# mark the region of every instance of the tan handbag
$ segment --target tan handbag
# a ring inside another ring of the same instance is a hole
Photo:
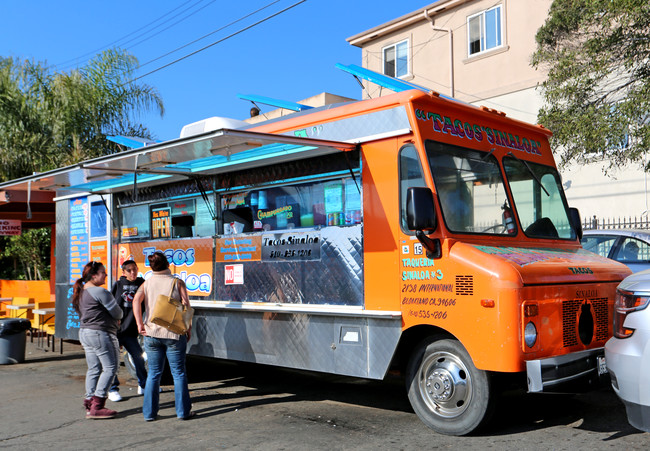
[[[176,334],[185,335],[191,326],[194,309],[183,305],[181,301],[172,298],[172,294],[176,285],[177,279],[174,279],[169,295],[159,295],[156,299],[150,321],[153,323],[163,327]]]

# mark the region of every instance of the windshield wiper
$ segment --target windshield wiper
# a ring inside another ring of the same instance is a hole
[[[520,159],[511,152],[508,152],[507,156],[508,155],[512,157],[525,166],[529,173],[531,175],[548,197],[550,197],[550,194],[546,189],[541,182],[541,181],[537,176],[531,169],[526,161]]]

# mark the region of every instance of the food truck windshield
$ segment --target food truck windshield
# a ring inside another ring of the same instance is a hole
[[[559,176],[555,168],[522,160],[510,153],[503,160],[505,176],[513,198],[508,197],[499,162],[492,152],[482,152],[433,141],[426,141],[425,146],[436,189],[439,196],[444,223],[451,232],[460,233],[503,235],[515,234],[515,225],[508,227],[508,220],[514,221],[514,211],[526,236],[538,239],[562,239],[575,240],[575,232],[570,224],[567,204],[562,192]]]

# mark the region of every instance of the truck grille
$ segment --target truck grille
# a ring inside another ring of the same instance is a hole
[[[563,347],[575,346],[579,344],[588,345],[594,341],[604,341],[608,339],[609,335],[608,331],[610,322],[607,298],[598,298],[594,299],[576,299],[563,301],[562,305],[563,325]]]

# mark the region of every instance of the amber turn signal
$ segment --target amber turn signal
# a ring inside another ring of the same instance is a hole
[[[492,299],[482,299],[481,302],[481,306],[482,306],[486,308],[494,308],[495,306],[495,301]]]
[[[537,316],[538,314],[538,305],[536,304],[526,304],[528,305],[524,305],[524,317],[530,317]]]

